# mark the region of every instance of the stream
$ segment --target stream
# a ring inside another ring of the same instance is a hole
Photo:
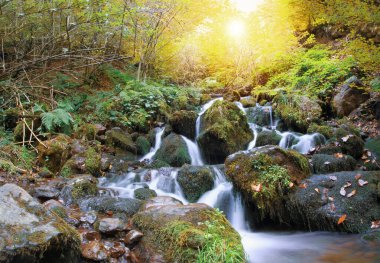
[[[229,221],[242,237],[242,242],[249,262],[255,263],[288,262],[372,262],[378,251],[361,240],[359,235],[327,232],[304,232],[262,231],[253,229],[250,225],[245,205],[240,194],[234,191],[232,183],[228,181],[223,171],[223,165],[207,165],[203,160],[198,144],[194,141],[182,136],[187,145],[188,151],[192,159],[191,164],[195,166],[208,166],[214,171],[214,188],[201,196],[197,203],[203,203],[223,211]],[[171,196],[181,201],[185,204],[189,203],[184,196],[176,179],[179,168],[168,167],[157,169],[142,169],[109,178],[103,178],[100,182],[100,186],[112,189],[118,196],[134,198],[134,189],[146,187],[156,191],[158,196]],[[248,108],[244,108],[239,101],[234,103],[248,116],[248,123],[255,138],[249,144],[247,150],[253,149],[256,145],[258,133],[264,130],[271,130],[281,136],[280,147],[294,149],[301,153],[307,153],[310,149],[326,142],[321,134],[301,134],[287,131],[283,132],[276,129],[280,120],[276,119],[271,106],[259,106]],[[154,155],[160,147],[164,128],[156,128],[156,136],[155,145],[147,155],[143,156],[140,160],[151,161]],[[196,139],[202,131],[202,116],[213,103],[222,98],[217,98],[203,105],[196,121]],[[254,122],[259,113],[261,118],[261,126]]]

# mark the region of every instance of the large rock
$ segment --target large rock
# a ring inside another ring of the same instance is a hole
[[[233,183],[243,194],[257,209],[259,213],[255,213],[258,221],[267,217],[281,221],[282,217],[286,216],[286,212],[283,206],[283,202],[292,185],[312,174],[309,167],[308,159],[294,150],[285,150],[277,146],[265,146],[246,152],[239,152],[228,157],[225,163],[226,174],[231,179]]]
[[[114,213],[122,213],[128,216],[132,216],[134,214],[139,210],[143,203],[142,201],[130,198],[113,197],[107,196],[102,196],[100,197],[94,197],[85,199],[81,201],[79,205],[82,210],[87,211],[93,210],[104,213],[110,211]]]
[[[172,127],[172,128],[175,133],[183,135],[192,140],[195,138],[195,130],[196,120],[198,116],[196,112],[192,111],[186,111],[182,110],[180,111],[174,112],[172,116],[170,117],[169,122]]]
[[[106,132],[106,143],[115,147],[117,147],[135,154],[137,153],[137,149],[132,137],[129,133],[123,131],[121,128],[116,127]]]
[[[364,88],[362,82],[355,77],[352,77],[345,82],[339,89],[339,92],[335,96],[333,100],[333,105],[336,112],[339,117],[348,116],[353,110],[357,108],[363,103],[370,98],[369,94]]]
[[[181,136],[174,133],[172,133],[163,139],[160,149],[158,150],[153,158],[155,160],[159,160],[168,164],[174,167],[180,167],[185,164],[191,164],[191,158],[188,151],[186,143]]]
[[[356,233],[363,233],[370,229],[372,221],[378,220],[380,216],[380,171],[375,172],[345,172],[323,175],[315,175],[303,181],[305,187],[299,188],[291,194],[287,206],[288,210],[294,224],[305,229],[313,230],[342,231]],[[346,214],[345,219],[342,224],[338,223],[339,219]],[[358,179],[359,175],[362,185],[360,187]],[[345,196],[340,193],[344,188]],[[369,182],[363,185],[363,182]],[[348,184],[350,186],[343,188]]]
[[[102,174],[101,171],[101,161],[102,157],[100,151],[100,147],[89,147],[91,146],[85,148],[82,152],[75,155],[70,158],[61,169],[60,175],[64,177],[70,177],[76,174],[91,174],[96,177],[98,177]]]
[[[154,205],[149,206],[149,208],[142,210],[133,217],[133,225],[143,232],[144,236],[135,248],[135,252],[140,256],[143,262],[149,262],[153,259],[157,262],[198,262],[202,258],[207,258],[207,262],[245,262],[244,253],[239,234],[234,230],[224,216],[206,205],[202,204],[192,204],[186,205],[178,204],[162,205],[160,200]],[[147,202],[155,202],[153,199]]]
[[[312,162],[314,173],[319,174],[324,174],[343,171],[351,171],[355,170],[357,164],[355,159],[348,155],[339,154],[339,153],[334,155],[318,154],[314,154],[312,158]]]
[[[283,137],[274,131],[264,130],[263,131],[258,133],[255,147],[258,147],[268,145],[278,145],[280,142],[282,138]]]
[[[89,175],[82,175],[68,181],[61,191],[60,197],[66,205],[77,204],[80,200],[94,196],[98,195],[97,179]]]
[[[79,234],[56,215],[47,211],[23,189],[13,184],[5,184],[0,189],[0,262],[24,262],[28,263],[33,262],[79,262],[80,258],[79,246],[81,241]]]
[[[247,122],[247,118],[239,108],[233,103],[225,101],[216,101],[205,113],[202,118],[202,131],[198,139],[200,145],[207,163],[215,164],[218,163],[223,163],[226,157],[233,153],[246,148],[249,143],[253,138],[253,134]]]
[[[202,194],[212,189],[214,184],[213,174],[210,168],[205,167],[193,166],[186,165],[180,169],[178,173],[177,180],[182,189],[183,192],[186,198],[189,202],[196,202],[200,198]]]

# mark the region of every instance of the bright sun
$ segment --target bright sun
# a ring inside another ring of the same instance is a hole
[[[248,13],[252,12],[257,9],[257,7],[264,1],[262,0],[231,0],[232,2],[236,7],[239,11]]]
[[[232,20],[228,25],[228,31],[229,35],[235,38],[239,38],[243,36],[245,32],[245,25],[242,21],[238,20]]]

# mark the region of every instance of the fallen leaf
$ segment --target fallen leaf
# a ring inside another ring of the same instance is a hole
[[[370,160],[366,160],[366,161],[363,162],[366,163],[370,162]]]
[[[323,163],[326,165],[328,165],[332,162],[327,161]]]
[[[334,201],[334,198],[332,197],[328,197],[329,201],[332,202]]]
[[[363,186],[368,184],[368,181],[365,181],[361,179],[359,179],[358,182],[359,186],[363,187]]]
[[[307,184],[305,183],[303,183],[298,186],[301,188],[307,188]]]
[[[343,196],[346,196],[346,191],[344,187],[343,186],[340,190],[340,194]]]
[[[320,193],[319,189],[317,188],[313,189],[318,193]]]
[[[376,229],[380,228],[380,220],[375,220],[377,221],[372,221],[371,224],[371,229]]]
[[[369,151],[367,151],[367,156],[371,157],[372,155],[373,154]]]
[[[355,195],[356,194],[356,190],[354,190],[350,192],[347,196],[349,198]]]
[[[261,192],[262,188],[262,184],[256,185],[252,184],[251,187],[253,191],[257,192]]]
[[[294,183],[292,182],[289,183],[289,188],[292,188],[294,185]]]
[[[338,158],[342,158],[345,156],[341,153],[337,153],[333,155],[335,156],[334,157]]]
[[[368,159],[368,156],[364,155],[360,158],[363,160]]]
[[[341,138],[343,142],[347,142],[351,136],[349,135],[346,136]]]
[[[356,176],[355,174],[355,179],[358,180],[363,176],[361,174],[357,174]]]
[[[347,181],[345,185],[344,184],[343,188],[347,188],[353,185],[352,184],[350,181]]]
[[[338,225],[343,223],[346,219],[347,215],[345,214],[344,214],[339,218],[338,223]]]
[[[330,180],[335,181],[337,180],[337,177],[335,176],[329,176]]]

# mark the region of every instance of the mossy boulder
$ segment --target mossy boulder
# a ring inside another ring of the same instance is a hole
[[[0,262],[40,262],[44,263],[53,262],[80,262],[80,253],[79,248],[81,240],[78,232],[67,224],[60,218],[56,215],[46,210],[23,189],[13,184],[5,184],[0,189]]]
[[[157,193],[155,191],[148,188],[139,188],[134,191],[134,196],[136,199],[143,200],[147,200],[154,197],[157,197]]]
[[[369,150],[373,154],[380,160],[380,136],[379,136],[375,138],[369,138],[365,143],[365,148]]]
[[[351,171],[355,170],[357,164],[356,160],[352,157],[348,155],[338,154],[334,155],[320,154],[314,154],[312,158],[312,164],[314,173],[319,174],[324,174],[343,171]]]
[[[132,153],[137,153],[137,148],[130,134],[122,130],[121,128],[116,127],[106,132],[106,141],[107,145],[113,146]]]
[[[144,233],[144,236],[135,248],[135,253],[140,256],[142,261],[146,262],[153,259],[161,259],[161,262],[181,262],[185,263],[200,262],[204,260],[211,263],[222,262],[246,262],[243,248],[239,234],[234,230],[230,224],[222,214],[203,204],[191,204],[187,205],[177,204],[163,205],[162,202],[148,206],[149,208],[142,210],[133,217],[133,225]],[[153,197],[149,202],[155,202]]]
[[[99,124],[93,124],[87,123],[82,125],[77,129],[77,130],[75,134],[76,138],[81,139],[85,139],[90,141],[93,140],[97,139],[97,136],[100,135],[104,135],[106,129],[103,125]]]
[[[288,127],[296,131],[301,132],[305,134],[311,123],[319,121],[322,113],[322,109],[317,100],[304,96],[292,95],[294,96],[286,95],[281,95],[276,98],[276,105],[275,110],[276,114],[283,120]]]
[[[183,192],[186,198],[189,202],[195,202],[206,192],[212,189],[214,184],[213,174],[210,168],[204,167],[185,165],[180,169],[178,173],[177,180],[182,189]]]
[[[380,218],[380,171],[372,172],[354,172],[344,172],[322,175],[314,175],[301,182],[306,186],[304,188],[298,187],[296,191],[292,193],[286,205],[289,210],[292,220],[292,224],[301,228],[313,231],[321,230],[324,231],[338,231],[354,233],[364,233],[369,230],[371,226],[371,222]],[[359,186],[358,175],[362,181],[368,183],[361,186]],[[346,215],[344,222],[339,224],[339,220],[344,215]],[[343,188],[346,193],[343,197],[341,193]]]
[[[215,164],[216,163],[223,163],[227,156],[233,153],[246,148],[249,143],[253,138],[252,132],[248,125],[246,116],[243,113],[235,104],[227,101],[216,101],[205,113],[202,118],[202,130],[198,140],[202,151],[207,163]]]
[[[193,140],[195,137],[195,130],[196,120],[198,116],[197,112],[191,111],[186,111],[182,110],[180,111],[174,112],[171,116],[169,120],[170,125],[172,126],[173,132],[183,135],[188,138]]]
[[[262,127],[267,127],[271,128],[271,125],[273,125],[274,117],[274,112],[272,112],[272,110],[271,106],[259,106],[255,107],[251,107],[246,109],[246,111],[248,122],[253,123]]]
[[[253,107],[255,107],[257,102],[255,98],[251,96],[247,96],[249,97],[242,97],[240,100],[240,101],[242,104],[244,108]]]
[[[258,133],[256,143],[256,147],[258,147],[268,145],[278,145],[280,142],[282,138],[283,137],[276,132],[275,131],[263,130],[262,132]]]
[[[77,204],[80,200],[94,196],[98,195],[97,179],[89,175],[82,175],[74,178],[68,181],[61,191],[60,197],[64,202],[67,205],[73,204]]]
[[[108,211],[112,211],[114,213],[121,213],[130,216],[134,215],[140,208],[142,206],[143,202],[140,200],[130,198],[126,198],[106,196],[99,196],[95,197],[90,197],[82,200],[79,204],[81,210],[86,211],[95,210],[95,211],[104,213]]]
[[[231,102],[239,101],[240,100],[240,96],[239,91],[235,90],[229,90],[223,94],[223,100]]]
[[[151,145],[148,139],[144,136],[138,136],[135,142],[137,149],[137,153],[141,155],[145,155],[145,154],[149,153],[150,149],[151,149]]]
[[[38,145],[38,161],[41,166],[44,166],[54,173],[58,172],[65,163],[70,157],[70,150],[71,138],[64,134],[60,134],[54,138],[43,142]]]
[[[307,133],[310,134],[317,133],[321,134],[327,139],[329,139],[333,137],[334,135],[334,128],[328,125],[321,125],[314,123],[312,123],[307,130]]]
[[[156,153],[153,158],[153,160],[159,160],[164,162],[174,167],[180,167],[185,164],[191,164],[191,158],[188,152],[186,143],[181,136],[174,133],[171,134],[164,138],[161,145],[160,149]]]
[[[362,156],[364,148],[364,142],[361,137],[354,135],[351,134],[344,137],[338,139],[339,144],[344,154],[350,155],[356,159],[358,159]]]
[[[287,213],[283,206],[283,202],[291,188],[291,184],[303,179],[311,174],[308,159],[294,150],[285,150],[277,146],[264,146],[252,150],[248,152],[239,152],[228,157],[225,163],[226,174],[231,180],[237,189],[242,192],[246,199],[256,207],[258,211],[256,219],[259,221],[268,217],[275,220],[282,221],[282,218],[287,216]]]

